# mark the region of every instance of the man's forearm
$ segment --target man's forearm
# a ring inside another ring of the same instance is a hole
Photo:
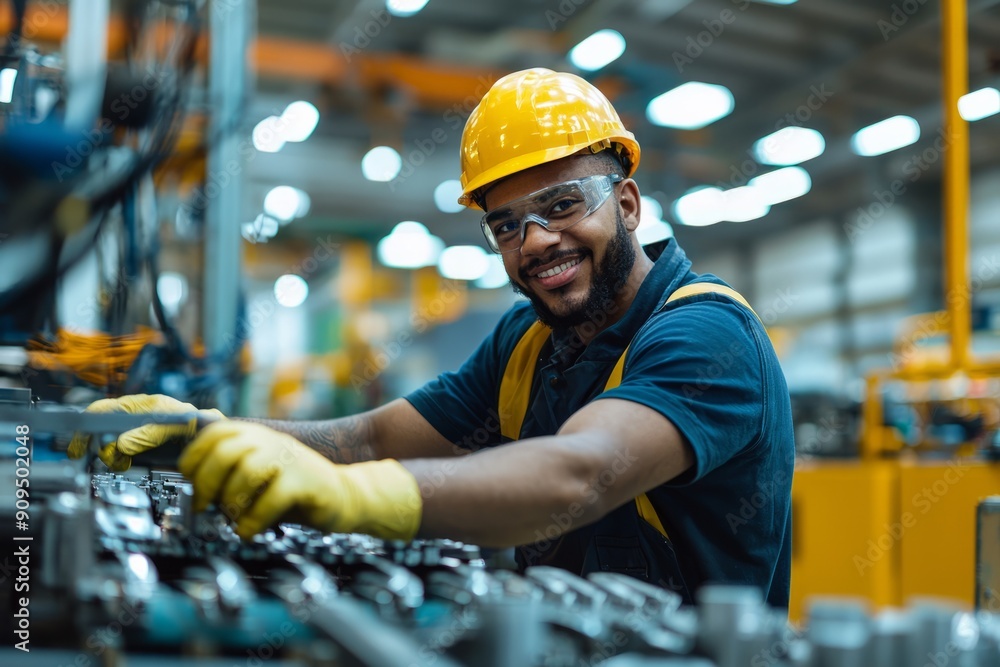
[[[513,445],[491,449],[468,457],[447,460],[433,459],[403,460],[402,464],[417,480],[423,501],[420,537],[448,537],[492,547],[506,547],[538,540],[555,517],[573,511],[572,527],[577,528],[596,520],[608,510],[604,501],[613,494],[595,492],[593,480],[604,467],[604,455],[585,438],[570,439],[556,436],[530,439]]]
[[[237,418],[242,420],[259,423],[275,430],[289,434],[335,463],[347,464],[373,460],[376,456],[372,445],[370,429],[366,419],[360,416],[350,416],[338,419],[317,421],[287,421],[252,418]]]

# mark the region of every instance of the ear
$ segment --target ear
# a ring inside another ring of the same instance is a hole
[[[639,224],[640,220],[640,207],[641,203],[639,190],[634,180],[629,178],[622,181],[618,197],[618,202],[621,209],[625,226],[630,233],[635,231]]]

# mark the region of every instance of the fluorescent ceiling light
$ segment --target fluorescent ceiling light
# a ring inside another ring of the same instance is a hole
[[[319,112],[314,105],[306,101],[296,101],[289,105],[281,115],[281,122],[283,138],[287,142],[303,142],[314,132],[320,117]]]
[[[649,196],[641,196],[640,201],[640,222],[649,219],[653,221],[662,219],[662,207],[658,201],[654,198]]]
[[[1000,92],[997,88],[987,87],[967,94],[959,98],[958,105],[960,115],[967,121],[971,122],[1000,113]]]
[[[439,210],[446,213],[455,213],[463,210],[465,207],[457,201],[462,193],[462,187],[460,181],[453,179],[442,182],[435,188],[434,195],[434,201]]]
[[[309,212],[311,201],[308,195],[300,189],[282,185],[276,187],[269,191],[264,200],[264,212],[280,221],[287,222],[293,219],[305,216]]]
[[[276,116],[269,116],[257,124],[252,133],[252,139],[254,147],[260,152],[274,153],[278,152],[285,145],[285,141],[282,129],[283,124],[280,117]]]
[[[292,308],[296,307],[304,303],[309,293],[308,283],[301,277],[294,274],[281,275],[275,282],[274,287],[274,294],[276,299],[279,304],[285,307]]]
[[[426,227],[419,222],[405,221],[396,225],[390,234],[380,240],[377,246],[377,254],[381,262],[386,266],[396,268],[418,268],[436,264],[445,244],[441,239],[430,234]]]
[[[756,190],[765,204],[772,205],[802,196],[808,193],[811,188],[811,179],[807,171],[799,167],[787,167],[757,177],[749,181],[748,186]]]
[[[898,115],[863,128],[854,134],[851,140],[852,150],[857,154],[863,156],[877,156],[915,143],[920,138],[920,130],[919,123],[911,117],[903,115]]]
[[[617,59],[624,53],[626,46],[626,41],[620,33],[611,29],[603,29],[591,35],[572,48],[569,54],[569,60],[577,68],[588,71],[595,71],[600,69]]]
[[[672,208],[675,216],[681,224],[689,226],[708,226],[722,221],[725,213],[724,209],[725,201],[722,190],[716,187],[702,187],[690,191],[675,201]]]
[[[740,223],[763,217],[769,212],[770,208],[759,191],[749,186],[743,186],[728,190],[723,193],[724,206],[723,220]]]
[[[753,146],[753,152],[756,160],[763,164],[784,166],[798,164],[821,155],[825,149],[825,139],[821,133],[813,129],[790,126],[759,139]]]
[[[762,217],[769,212],[770,207],[758,190],[749,186],[744,186],[724,191],[716,187],[702,187],[690,191],[676,201],[673,206],[674,214],[682,224],[689,226],[708,226],[722,221],[743,222]]]
[[[405,235],[409,234],[430,236],[429,230],[426,226],[419,222],[413,221],[402,221],[394,226],[390,234],[394,234]]]
[[[732,93],[724,86],[699,82],[688,82],[656,97],[648,103],[646,113],[649,120],[656,125],[689,130],[699,129],[728,115],[733,111],[735,102]]]
[[[361,166],[364,177],[369,180],[383,182],[392,181],[399,173],[402,166],[402,161],[397,151],[389,146],[378,146],[371,149],[362,159]]]
[[[485,250],[479,246],[469,245],[448,247],[441,253],[438,263],[438,269],[442,276],[449,279],[472,281],[477,280],[485,276],[490,267],[489,258]]]
[[[426,6],[429,0],[386,0],[386,9],[393,15],[402,17],[411,16],[417,13]]]
[[[0,103],[11,103],[13,96],[13,91],[17,75],[17,70],[12,68],[5,68],[0,71]]]
[[[642,221],[636,231],[636,235],[640,245],[647,245],[661,241],[665,239],[673,237],[673,229],[670,224],[662,220],[657,220],[653,221]]]
[[[487,289],[494,289],[506,286],[510,281],[500,257],[491,253],[488,257],[488,268],[485,274],[473,283],[477,287]]]
[[[780,5],[784,6],[793,4],[798,0],[752,0],[755,2],[763,4]]]

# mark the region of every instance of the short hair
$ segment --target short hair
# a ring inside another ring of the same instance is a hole
[[[592,155],[594,156],[610,174],[615,174],[625,177],[625,169],[620,157],[614,149],[606,149]]]

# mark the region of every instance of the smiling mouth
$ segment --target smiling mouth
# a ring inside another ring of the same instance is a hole
[[[549,278],[558,275],[572,267],[580,264],[583,260],[582,258],[578,258],[564,263],[535,275],[536,278]]]

